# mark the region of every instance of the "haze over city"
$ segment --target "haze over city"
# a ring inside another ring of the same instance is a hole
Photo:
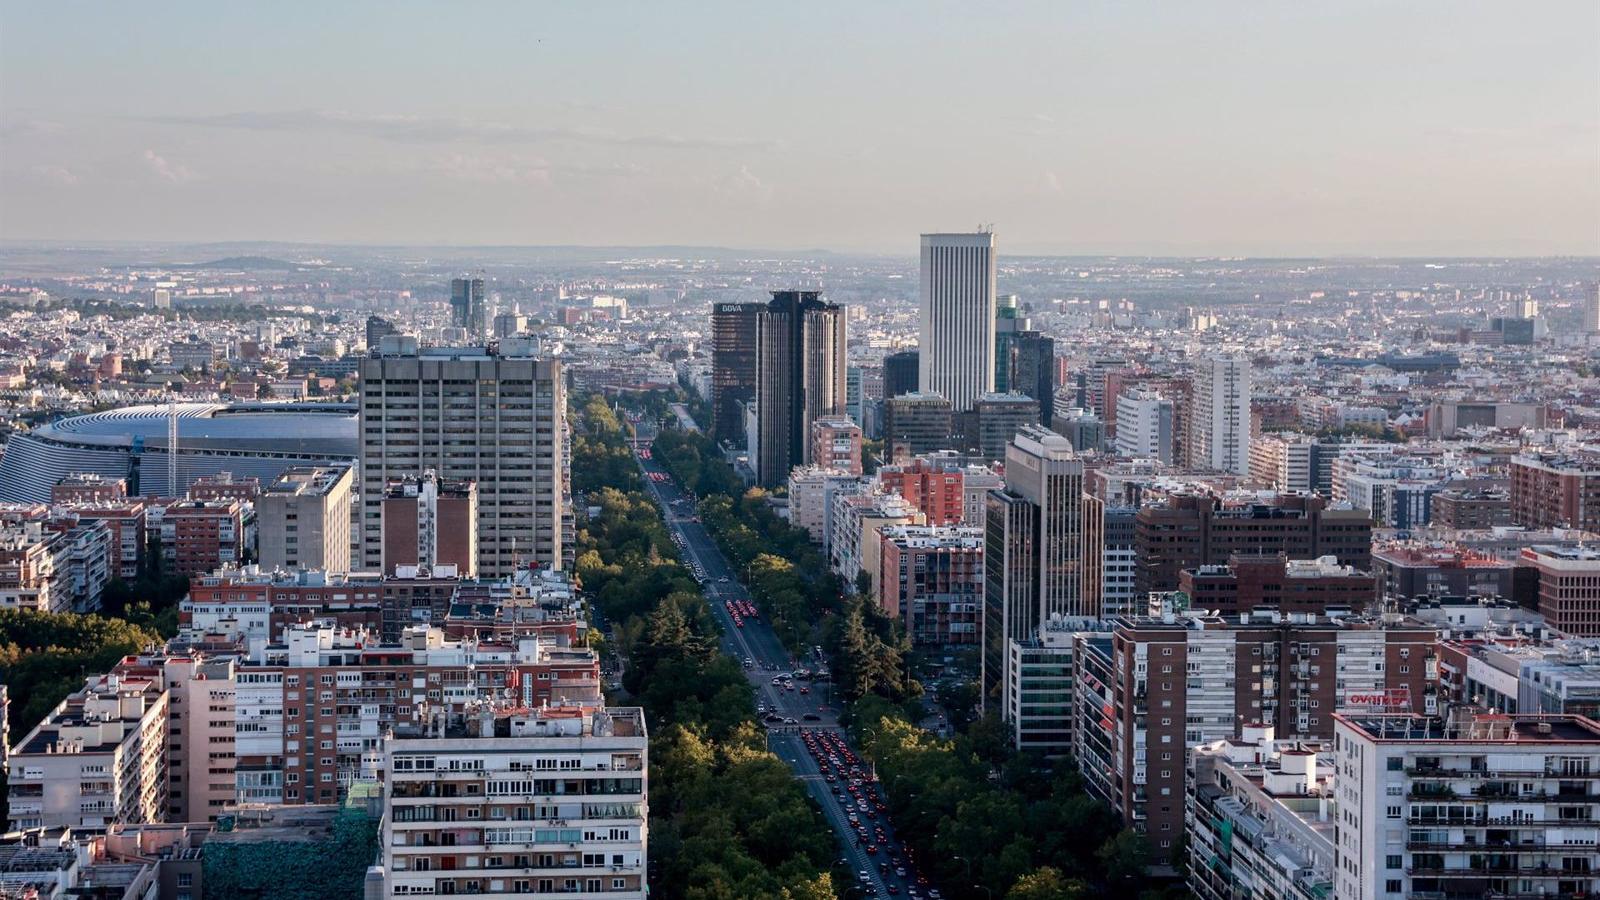
[[[1600,10],[1594,3],[1078,4],[808,4],[760,9],[734,3],[580,5],[478,4],[6,4],[0,38],[0,240],[134,241],[236,240],[431,245],[690,245],[910,254],[916,232],[996,223],[1006,253],[1300,256],[1592,254],[1600,250],[1600,95],[1595,62]]]

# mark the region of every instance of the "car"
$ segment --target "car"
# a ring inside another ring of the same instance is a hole
[[[869,844],[866,848],[866,852],[870,855],[874,855],[878,853],[878,846]]]
[[[718,578],[718,583],[725,584],[729,583],[729,578],[725,576]]]
[[[820,715],[813,713],[805,713],[802,718],[806,721],[820,721],[821,719]]]
[[[896,867],[895,874],[899,877],[905,877],[906,873],[905,869],[902,867]]]
[[[887,892],[891,895],[898,895],[900,892],[900,888],[896,885],[891,883],[886,888]]]
[[[794,725],[798,724],[798,720],[793,717],[787,717],[783,719],[784,724],[790,725]]]
[[[809,694],[810,692],[809,688],[805,686],[801,686],[798,691],[801,695]]]

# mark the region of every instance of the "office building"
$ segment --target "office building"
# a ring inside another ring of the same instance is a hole
[[[452,278],[450,303],[452,315],[451,323],[454,327],[464,329],[469,342],[484,340],[488,335],[488,315],[484,281],[480,278]]]
[[[1452,596],[1461,597],[1513,597],[1515,564],[1488,553],[1481,553],[1456,547],[1401,543],[1391,543],[1375,547],[1372,552],[1372,568],[1378,593],[1382,598],[1405,599]]]
[[[1600,281],[1587,287],[1580,303],[1583,315],[1582,322],[1583,331],[1588,335],[1600,334]]]
[[[382,572],[392,574],[399,566],[418,566],[430,569],[450,567],[463,578],[475,577],[478,570],[478,496],[476,483],[469,481],[440,481],[433,470],[425,470],[420,476],[400,478],[385,485],[381,507],[382,535]]]
[[[1596,822],[1600,820],[1600,724],[1579,716],[1362,714],[1354,711],[1337,716],[1333,740],[1338,818],[1334,895],[1335,900],[1443,896],[1472,897],[1581,897],[1600,891],[1600,868],[1595,865]]]
[[[1056,381],[1055,372],[1054,340],[1031,328],[1029,320],[1021,315],[1014,295],[1004,295],[997,300],[995,392],[1020,394],[1033,399],[1038,407],[1038,423],[1050,428],[1053,418]]]
[[[1224,565],[1233,554],[1280,554],[1292,559],[1313,559],[1332,555],[1339,564],[1370,572],[1372,523],[1366,512],[1331,507],[1322,497],[1285,494],[1268,499],[1254,494],[1224,498],[1203,494],[1176,494],[1159,503],[1144,504],[1136,513],[1135,548],[1137,561],[1136,588],[1138,595],[1178,589],[1180,571],[1204,565]]]
[[[884,401],[884,444],[886,451],[902,446],[908,454],[921,454],[950,448],[954,440],[952,436],[952,412],[950,402],[940,395],[926,392],[915,392],[895,396]]]
[[[473,481],[478,491],[478,571],[495,579],[529,563],[558,568],[570,565],[572,550],[565,388],[560,360],[534,358],[534,345],[525,339],[502,341],[497,352],[479,348],[429,348],[404,354],[365,359],[361,363],[361,568],[370,572],[383,570],[383,504],[386,484],[432,469],[443,482]]]
[[[756,411],[760,436],[754,464],[758,484],[771,487],[785,482],[792,467],[810,462],[811,424],[821,416],[844,415],[846,394],[846,317],[844,309],[821,300],[818,291],[774,291],[772,301],[757,316]]]
[[[1145,607],[1136,603],[1135,582],[1135,531],[1136,509],[1130,506],[1108,505],[1104,499],[1086,493],[1083,502],[1085,553],[1085,608],[1095,610],[1100,618],[1141,613]]]
[[[988,494],[985,549],[984,701],[1000,700],[1001,687],[1010,683],[1008,641],[1026,641],[1035,637],[1043,624],[1053,618],[1092,618],[1099,611],[1086,609],[1084,596],[1083,463],[1064,437],[1038,426],[1030,426],[1015,436],[1005,456],[1005,487]]]
[[[859,425],[864,422],[865,384],[863,370],[858,366],[849,366],[846,370],[846,389],[845,412],[848,417]]]
[[[1537,545],[1522,549],[1517,564],[1534,570],[1538,577],[1537,598],[1538,610],[1548,625],[1568,635],[1580,637],[1600,637],[1600,552],[1589,548]]]
[[[929,647],[979,644],[984,587],[984,535],[981,527],[918,525],[898,525],[881,529],[881,576],[878,582],[877,601],[886,614],[902,622],[914,646]]]
[[[1104,421],[1092,411],[1076,407],[1070,407],[1063,409],[1058,407],[1052,422],[1052,429],[1066,438],[1076,451],[1083,453],[1101,453],[1105,446],[1106,434],[1106,426]]]
[[[1188,417],[1189,433],[1187,444],[1192,467],[1248,475],[1251,434],[1251,372],[1249,359],[1235,357],[1203,360],[1197,367],[1192,379],[1192,415]]]
[[[1362,613],[1368,611],[1377,598],[1374,575],[1338,563],[1333,556],[1312,560],[1295,560],[1275,555],[1269,556],[1234,554],[1225,565],[1204,565],[1181,572],[1179,590],[1186,594],[1191,608],[1228,615],[1261,610],[1273,610],[1285,614],[1308,614],[1321,615]]]
[[[920,342],[918,390],[938,394],[950,401],[953,412],[966,413],[980,395],[995,391],[996,258],[994,236],[990,231],[970,234],[922,234],[919,285]]]
[[[1078,709],[1075,704],[1076,654],[1075,638],[1084,632],[1078,629],[1098,627],[1093,621],[1056,619],[1043,623],[1036,636],[1025,640],[1011,639],[1007,641],[1007,670],[1009,679],[1005,686],[1002,718],[1013,746],[1020,751],[1056,756],[1071,753]]]
[[[981,395],[975,399],[970,417],[974,424],[974,431],[967,443],[975,447],[984,460],[1002,460],[1013,437],[1027,426],[1040,425],[1039,405],[1033,398],[1017,393],[1004,394],[993,393]]]
[[[719,444],[742,448],[746,444],[743,426],[743,406],[755,400],[757,363],[757,320],[766,305],[757,303],[717,303],[712,306],[711,323],[711,346],[712,364],[710,401],[712,406],[712,437]]]
[[[170,290],[164,289],[157,289],[154,293],[154,308],[160,310],[172,309],[172,294]]]
[[[1527,429],[1538,430],[1548,427],[1548,410],[1543,404],[1519,402],[1483,400],[1440,400],[1430,404],[1425,417],[1428,438],[1456,439],[1462,430],[1512,430]]]
[[[1600,531],[1600,454],[1581,452],[1572,454],[1540,453],[1525,453],[1514,456],[1510,463],[1510,515],[1514,524],[1533,529],[1556,528],[1574,528],[1586,531]]]
[[[297,467],[286,470],[262,494],[257,504],[258,563],[266,569],[313,569],[331,573],[350,571],[353,468],[348,466],[334,467]]]
[[[1120,394],[1116,401],[1115,432],[1115,452],[1121,456],[1155,460],[1167,464],[1174,463],[1174,408],[1171,400],[1153,391],[1134,389]]]
[[[390,335],[397,334],[398,330],[392,321],[377,315],[369,315],[365,324],[365,345],[370,353],[377,350],[383,337]]]
[[[648,753],[645,718],[642,709],[591,705],[563,705],[532,709],[505,709],[483,704],[458,719],[434,713],[414,725],[401,725],[383,745],[383,766],[387,781],[381,845],[385,895],[459,894],[508,899],[535,894],[553,894],[598,900],[643,900],[647,896],[648,800]]]
[[[862,429],[847,416],[826,415],[816,418],[811,424],[811,444],[810,463],[825,468],[843,471],[858,476],[862,474],[863,468],[862,461],[863,439]]]
[[[882,365],[882,376],[883,380],[882,399],[886,400],[903,394],[916,392],[919,388],[919,354],[917,350],[908,350],[886,355]]]
[[[160,679],[124,679],[114,674],[90,678],[83,688],[66,698],[10,750],[8,770],[8,830],[51,828],[93,829],[119,823],[161,822],[166,818],[168,806],[167,730],[169,705],[167,692]]]

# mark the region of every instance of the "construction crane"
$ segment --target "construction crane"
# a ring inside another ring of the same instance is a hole
[[[178,497],[182,495],[178,490],[178,419],[177,396],[173,385],[169,384],[168,420],[167,425],[167,463],[168,489],[171,496]]]

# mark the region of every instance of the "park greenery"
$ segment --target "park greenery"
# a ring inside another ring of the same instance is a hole
[[[53,613],[30,609],[0,609],[0,682],[6,685],[11,703],[10,728],[19,739],[40,722],[58,704],[71,693],[82,688],[87,677],[110,671],[123,657],[162,643],[158,632],[122,619],[69,613]]]
[[[609,468],[609,460],[627,456],[626,435],[623,425],[602,400],[579,403],[581,441],[574,441],[574,478],[585,461],[595,463],[584,472],[588,506],[599,508],[580,531],[576,572],[584,590],[613,632],[613,645],[625,663],[621,686],[645,711],[651,734],[650,822],[653,895],[708,900],[751,898],[821,900],[835,896],[830,865],[836,849],[829,829],[787,767],[769,751],[755,717],[753,692],[739,665],[718,649],[718,628],[695,582],[680,562],[657,507],[638,489],[638,471]],[[615,475],[613,485],[600,480]]]

